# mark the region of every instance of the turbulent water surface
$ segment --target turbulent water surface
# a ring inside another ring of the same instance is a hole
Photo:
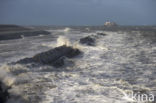
[[[3,77],[4,81],[8,83],[12,87],[9,92],[14,95],[9,101],[11,102],[15,101],[15,103],[20,102],[24,100],[30,103],[128,103],[134,101],[128,94],[129,93],[138,91],[142,93],[146,93],[156,95],[156,42],[145,37],[138,31],[126,32],[117,32],[97,31],[93,30],[88,32],[66,28],[65,30],[61,29],[54,30],[50,29],[51,35],[43,35],[32,37],[23,37],[23,39],[8,40],[4,41],[0,41],[0,69],[8,73],[5,74],[1,71],[1,75],[5,76]],[[82,54],[74,58],[70,59],[66,58],[65,61],[65,66],[57,68],[48,65],[44,65],[22,64],[7,64],[13,62],[14,62],[26,57],[31,57],[38,53],[51,49],[62,44],[71,45],[75,48],[77,48],[83,52]],[[79,43],[80,38],[90,35],[97,35],[98,32],[107,34],[105,35],[98,35],[96,39],[96,45],[92,46],[84,45]]]

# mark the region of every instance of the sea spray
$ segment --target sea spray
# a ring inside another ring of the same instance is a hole
[[[2,91],[6,91],[2,93],[3,96],[4,97],[0,96],[1,101],[2,99],[3,98],[5,99],[4,100],[0,102],[5,103],[26,103],[27,100],[26,99],[24,96],[25,95],[21,92],[22,90],[22,88],[18,87],[17,82],[21,82],[17,80],[19,79],[18,75],[14,75],[13,76],[13,71],[14,73],[15,74],[17,74],[22,73],[18,71],[21,70],[19,71],[26,69],[26,68],[21,65],[11,65],[5,64],[1,66],[0,69],[0,85],[1,83],[0,87],[2,87]],[[23,77],[19,76],[21,77],[19,78],[25,78]],[[14,72],[18,72],[19,73],[16,73]]]
[[[67,40],[67,38],[63,36],[59,36],[57,40],[57,46],[63,46],[61,45],[71,46],[71,44],[69,40],[68,38]]]
[[[6,65],[5,65],[1,67],[0,68],[0,81],[2,81],[5,85],[10,86],[15,82],[15,78],[11,75],[12,74],[8,72],[10,71],[6,70],[6,68],[10,68]]]
[[[64,30],[64,32],[69,32],[71,29],[72,28],[66,27]]]
[[[8,71],[4,71],[6,70],[2,68],[4,67],[0,67],[0,102],[2,103],[6,103],[10,97],[9,90],[13,84],[15,80],[15,78],[13,78],[13,76],[9,73],[6,72]]]

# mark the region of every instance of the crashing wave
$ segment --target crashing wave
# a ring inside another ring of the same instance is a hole
[[[22,103],[20,102],[25,103],[27,103],[27,100],[24,99],[22,94],[19,88],[16,86],[15,85],[17,82],[17,78],[14,77],[11,72],[14,71],[16,71],[18,69],[22,69],[22,67],[21,66],[13,65],[15,66],[8,65],[4,65],[0,67],[0,103]]]
[[[67,27],[66,27],[64,30],[64,32],[68,32],[72,29]]]

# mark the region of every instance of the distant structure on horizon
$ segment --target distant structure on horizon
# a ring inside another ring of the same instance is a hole
[[[115,26],[117,26],[117,23],[108,21],[104,23],[104,26],[110,27]]]

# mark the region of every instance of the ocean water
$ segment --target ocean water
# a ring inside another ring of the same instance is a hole
[[[14,95],[8,102],[14,103],[27,101],[29,103],[134,103],[132,102],[144,103],[144,101],[138,101],[133,98],[128,94],[137,93],[138,96],[144,94],[156,96],[156,41],[153,41],[148,38],[144,37],[139,31],[123,32],[97,31],[93,30],[86,32],[80,30],[76,30],[69,28],[64,29],[55,29],[47,30],[51,32],[51,35],[42,35],[34,37],[24,37],[21,39],[14,40],[0,41],[0,66],[1,74],[0,78],[2,78],[4,82],[12,87],[9,92]],[[31,57],[36,54],[43,52],[64,44],[69,45],[79,49],[84,53],[72,59],[66,59],[64,67],[57,68],[50,66],[46,65],[42,65],[34,66],[30,64],[17,64],[11,65],[7,63],[14,62],[26,57]],[[79,43],[80,38],[90,35],[97,35],[98,32],[107,34],[105,36],[99,35],[96,39],[96,46],[91,46],[83,45]]]

